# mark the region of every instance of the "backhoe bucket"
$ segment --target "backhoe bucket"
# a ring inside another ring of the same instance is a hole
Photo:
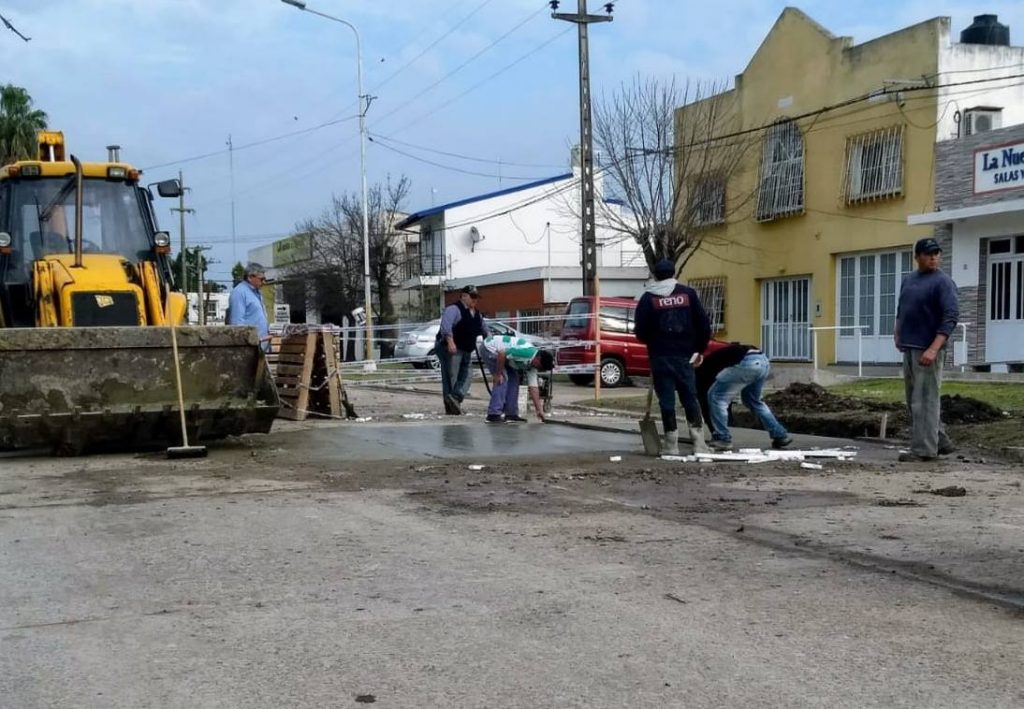
[[[96,448],[128,450],[181,444],[181,432],[170,328],[163,327],[64,328],[0,329],[0,450],[46,447],[69,455]],[[280,402],[253,327],[187,327],[176,328],[189,440],[210,440],[232,435],[269,432]]]

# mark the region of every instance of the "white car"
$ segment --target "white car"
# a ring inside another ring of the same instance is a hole
[[[417,369],[430,368],[436,369],[440,366],[435,350],[436,339],[440,326],[440,320],[434,320],[419,328],[407,332],[401,336],[394,350],[394,357],[402,359],[413,358],[410,364]],[[499,321],[485,320],[492,335],[508,335],[516,337],[522,337],[532,342],[539,342],[539,338],[525,334]]]

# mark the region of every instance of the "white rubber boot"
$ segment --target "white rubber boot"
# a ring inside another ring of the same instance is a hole
[[[661,450],[661,454],[666,455],[679,455],[678,438],[679,434],[678,430],[673,430],[664,432]]]
[[[696,454],[706,454],[711,453],[705,437],[705,426],[701,426],[696,428],[691,427],[692,442],[695,455]]]

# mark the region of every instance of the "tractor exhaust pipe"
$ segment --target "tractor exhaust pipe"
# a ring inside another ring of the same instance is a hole
[[[120,162],[120,145],[115,144],[106,146],[108,153],[108,162],[115,163]]]
[[[75,179],[75,231],[74,254],[75,258],[74,265],[75,268],[81,268],[83,264],[83,172],[82,164],[75,155],[71,155],[71,160],[76,170]]]

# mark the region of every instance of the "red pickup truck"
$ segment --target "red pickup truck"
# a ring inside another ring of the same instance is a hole
[[[602,387],[615,387],[627,384],[629,376],[650,376],[650,368],[647,347],[635,337],[633,320],[637,301],[629,298],[615,297],[601,297],[598,318],[593,317],[595,297],[591,296],[574,298],[568,305],[561,335],[563,341],[582,340],[585,344],[563,346],[558,349],[557,366],[595,364],[596,323],[600,323],[601,364],[600,369]],[[589,385],[593,380],[593,374],[570,373],[570,380],[579,385]]]

